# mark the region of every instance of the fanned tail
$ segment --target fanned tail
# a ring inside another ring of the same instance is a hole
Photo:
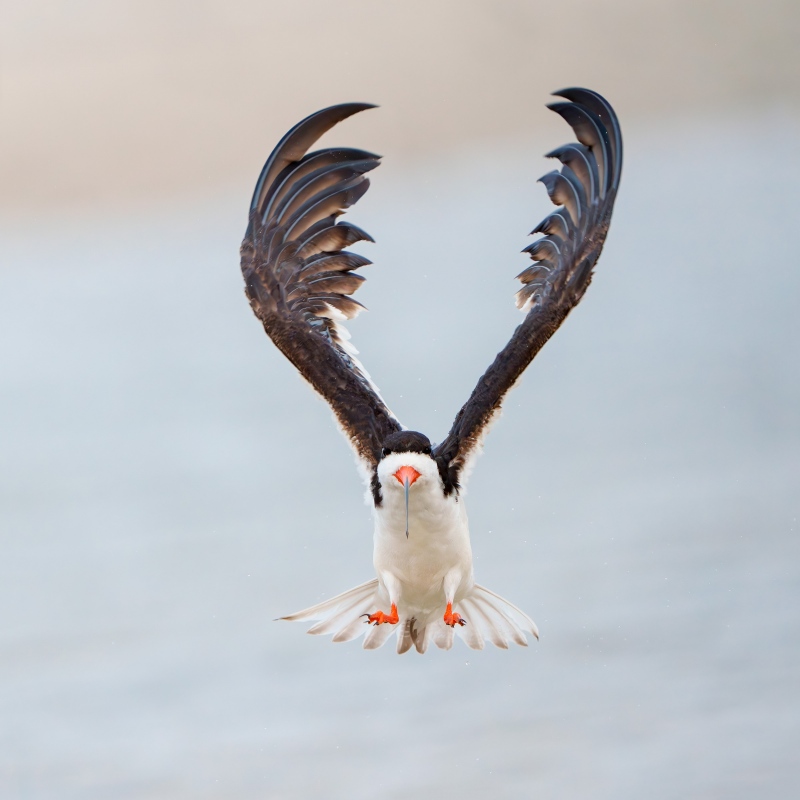
[[[333,642],[349,641],[356,638],[361,634],[371,632],[364,623],[363,615],[373,613],[377,607],[379,595],[379,581],[375,578],[323,602],[298,612],[279,618],[288,621],[320,620],[307,631],[310,635],[333,634]],[[372,649],[382,644],[386,637],[379,644],[375,644],[375,636],[368,637],[364,644],[365,648]],[[395,627],[387,625],[376,626],[375,630]]]
[[[467,596],[455,604],[454,608],[463,616],[467,625],[451,627],[445,624],[443,618],[437,614],[428,620],[427,624],[421,624],[416,620],[409,620],[407,637],[405,630],[398,634],[398,652],[405,652],[413,644],[419,653],[424,653],[431,642],[441,649],[448,650],[452,648],[456,633],[471,649],[482,650],[487,639],[500,649],[508,649],[510,643],[527,646],[526,632],[539,639],[538,628],[532,619],[514,604],[481,585],[476,584]]]
[[[532,619],[514,604],[483,586],[476,584],[473,589],[466,598],[459,603],[460,610],[467,622],[466,626],[457,628],[457,633],[471,649],[483,649],[485,638],[499,648],[507,649],[510,642],[527,647],[526,633],[531,633],[538,641],[539,635],[538,628]]]
[[[423,620],[420,616],[402,617],[397,625],[385,624],[367,627],[364,617],[386,603],[387,599],[382,596],[378,580],[375,578],[321,603],[279,619],[290,621],[318,620],[308,631],[309,635],[333,634],[332,642],[346,642],[366,633],[363,645],[364,649],[377,649],[397,632],[397,653],[405,653],[413,647],[420,653],[425,653],[431,642],[441,649],[451,650],[456,632],[470,649],[483,649],[486,638],[499,648],[508,649],[509,643],[527,646],[526,632],[539,639],[538,629],[532,619],[516,606],[485,587],[475,584],[469,594],[455,605],[468,624],[454,628],[447,626],[438,611]]]

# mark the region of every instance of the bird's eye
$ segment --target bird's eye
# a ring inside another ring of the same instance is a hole
[[[392,452],[390,448],[385,448],[387,447],[383,448],[382,453],[383,456],[388,456]]]
[[[425,448],[424,452],[425,454],[430,455],[432,454],[432,448],[429,446]]]

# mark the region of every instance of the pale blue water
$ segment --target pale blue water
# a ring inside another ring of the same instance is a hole
[[[395,655],[391,647],[365,654],[357,644],[337,645],[271,619],[351,586],[371,576],[371,526],[352,458],[325,409],[261,333],[243,298],[236,257],[250,186],[209,201],[166,205],[145,213],[6,224],[2,237],[0,372],[0,796],[11,798],[484,798],[749,798],[794,796],[800,740],[800,547],[798,543],[800,409],[800,271],[796,253],[800,168],[791,118],[773,114],[737,129],[734,118],[629,132],[623,189],[606,251],[589,294],[515,389],[472,478],[469,497],[478,580],[523,606],[540,625],[542,641],[524,650]],[[470,152],[418,168],[387,162],[351,219],[377,237],[361,298],[372,310],[350,327],[363,360],[401,420],[438,438],[518,319],[512,300],[525,234],[548,211],[544,190],[532,181],[548,167],[536,155],[554,143],[531,147],[503,144],[495,164]]]

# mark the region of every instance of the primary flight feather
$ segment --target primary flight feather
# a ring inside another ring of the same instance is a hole
[[[347,641],[365,633],[364,648],[376,649],[397,631],[397,651],[425,651],[430,643],[449,650],[456,631],[470,648],[481,649],[486,638],[503,649],[511,642],[526,646],[526,633],[539,637],[534,621],[509,601],[475,583],[463,486],[472,459],[509,389],[586,292],[606,236],[621,175],[622,137],[616,114],[603,96],[586,89],[572,88],[553,93],[564,100],[548,106],[570,124],[578,140],[548,152],[562,167],[540,178],[557,209],[531,231],[542,236],[525,249],[534,263],[517,276],[522,283],[515,300],[525,316],[458,413],[446,438],[435,447],[423,433],[406,430],[390,411],[361,363],[342,323],[364,308],[351,297],[365,279],[354,271],[371,261],[344,249],[360,241],[373,241],[366,232],[338,218],[364,195],[370,184],[366,175],[379,165],[380,157],[359,149],[333,148],[307,152],[321,136],[339,122],[373,106],[356,102],[323,109],[298,123],[281,139],[261,171],[251,202],[248,227],[241,248],[241,265],[250,304],[270,338],[332,409],[357,456],[370,491],[374,522],[374,561],[377,577],[336,597],[282,619],[318,620],[308,632],[333,634],[333,641]]]

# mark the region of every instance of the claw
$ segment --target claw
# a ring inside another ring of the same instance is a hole
[[[462,627],[467,624],[460,614],[452,611],[452,603],[448,603],[443,618],[446,625],[453,627],[457,624]]]

